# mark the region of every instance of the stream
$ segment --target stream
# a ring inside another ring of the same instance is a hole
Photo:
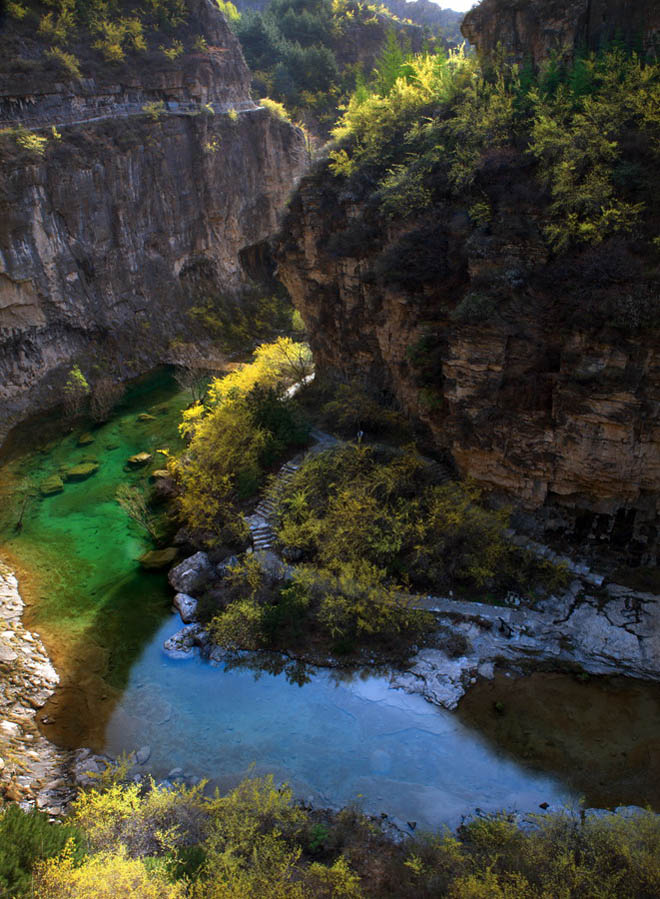
[[[113,498],[120,482],[147,486],[150,471],[164,466],[158,449],[180,449],[177,427],[180,411],[190,400],[163,371],[135,384],[111,422],[89,429],[92,441],[79,446],[81,431],[51,437],[44,426],[26,425],[13,435],[0,470],[0,558],[16,570],[27,609],[27,625],[40,633],[62,680],[59,689],[38,716],[45,736],[72,749],[85,746],[114,755],[148,746],[147,770],[164,779],[175,767],[226,789],[251,772],[268,773],[291,784],[296,795],[329,807],[355,803],[370,814],[386,813],[404,827],[409,821],[426,830],[455,825],[475,808],[537,810],[541,802],[554,805],[585,800],[588,805],[648,804],[660,810],[660,686],[614,678],[582,681],[565,674],[536,674],[520,680],[502,676],[474,687],[454,714],[390,687],[387,676],[372,672],[311,671],[305,676],[273,666],[222,668],[196,657],[174,661],[163,652],[162,642],[182,625],[171,611],[172,594],[164,573],[142,571],[137,560],[151,545]],[[100,470],[84,481],[66,482],[63,491],[27,504],[21,531],[15,529],[21,484],[36,485],[82,462],[97,460]],[[149,466],[127,472],[126,458],[143,450],[154,455]]]

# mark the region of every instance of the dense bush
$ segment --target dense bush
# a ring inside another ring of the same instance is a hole
[[[10,805],[0,810],[0,896],[17,896],[32,895],[32,870],[40,861],[60,854],[68,847],[68,856],[76,865],[80,863],[85,853],[83,848],[84,840],[82,832],[71,825],[61,826],[51,823],[48,814],[36,811],[25,813],[16,805]]]
[[[225,525],[234,536],[244,533],[238,502],[254,494],[263,481],[267,470],[288,447],[303,445],[307,440],[308,428],[294,403],[282,393],[285,388],[303,381],[311,371],[311,355],[306,345],[294,343],[290,338],[279,338],[275,343],[258,346],[253,363],[243,366],[223,377],[212,380],[204,403],[197,403],[185,412],[181,432],[188,440],[188,447],[179,459],[169,462],[181,488],[180,502],[182,518],[192,527],[220,531]]]
[[[398,453],[369,446],[349,445],[309,457],[290,482],[280,507],[281,519],[278,535],[283,544],[332,571],[346,565],[361,566],[367,563],[400,583],[435,590],[462,589],[478,595],[482,591],[499,593],[514,589],[526,591],[532,587],[554,589],[565,581],[565,573],[540,564],[507,542],[508,511],[491,511],[481,503],[479,490],[468,483],[453,482],[438,485],[434,467],[411,449]]]
[[[618,48],[578,58],[565,70],[552,63],[538,73],[502,62],[483,73],[476,58],[453,52],[448,58],[430,54],[398,60],[391,53],[387,77],[355,92],[334,134],[341,145],[331,153],[331,169],[344,178],[366,171],[379,187],[382,207],[390,217],[401,217],[427,209],[446,194],[447,188],[470,207],[476,225],[487,223],[492,213],[483,193],[488,184],[480,178],[481,169],[494,154],[508,149],[535,159],[537,179],[548,197],[544,228],[549,245],[558,252],[572,245],[599,243],[615,233],[633,234],[650,209],[649,198],[656,192],[660,126],[660,66],[655,62]]]
[[[375,824],[353,808],[335,814],[307,809],[295,804],[290,790],[267,777],[248,779],[226,794],[203,795],[199,789],[170,791],[152,784],[141,791],[109,781],[104,789],[94,788],[74,804],[72,815],[88,830],[89,855],[79,854],[69,839],[70,825],[50,824],[43,830],[62,835],[56,856],[44,860],[43,846],[33,844],[34,879],[23,893],[45,899],[129,899],[133,897],[168,899],[392,899],[601,899],[655,899],[660,892],[660,819],[650,811],[631,816],[581,817],[577,811],[538,816],[533,826],[523,831],[504,816],[480,819],[460,828],[458,834],[422,834],[397,845],[390,843]],[[31,817],[17,809],[2,814],[16,820]],[[156,842],[140,839],[140,828],[157,837]],[[12,886],[10,895],[22,894]],[[131,824],[127,809],[136,817]]]
[[[346,654],[364,646],[375,647],[389,655],[406,659],[412,646],[424,641],[435,627],[431,614],[413,608],[411,597],[388,581],[383,571],[363,560],[341,563],[335,560],[330,568],[299,566],[286,586],[270,584],[257,559],[248,557],[243,564],[236,566],[229,581],[224,599],[227,604],[225,610],[212,621],[211,630],[214,641],[230,650],[244,650],[298,648],[309,651],[321,646],[339,654]]]

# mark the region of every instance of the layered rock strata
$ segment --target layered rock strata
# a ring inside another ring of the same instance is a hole
[[[239,295],[246,278],[239,260],[240,251],[265,241],[277,228],[281,210],[307,159],[302,132],[250,101],[248,71],[235,38],[210,0],[201,0],[199,13],[207,24],[208,49],[184,55],[176,64],[146,67],[143,75],[129,69],[120,83],[87,79],[75,85],[43,84],[39,93],[19,75],[3,78],[0,119],[27,126],[47,140],[42,153],[24,148],[5,134],[0,187],[0,439],[26,414],[57,404],[70,365],[79,363],[91,382],[100,375],[131,377],[170,357],[170,342],[197,334],[189,309]]]
[[[411,417],[428,428],[437,449],[451,457],[462,475],[472,477],[489,491],[498,491],[525,509],[548,508],[546,525],[560,532],[574,526],[575,536],[623,547],[637,563],[655,565],[660,477],[660,340],[657,327],[634,327],[641,307],[657,303],[659,286],[628,250],[614,243],[568,257],[551,257],[539,231],[541,199],[524,158],[503,154],[484,167],[483,183],[492,203],[493,219],[487,228],[475,228],[459,202],[448,202],[424,218],[382,225],[369,196],[342,189],[325,167],[303,180],[291,206],[279,252],[279,273],[307,324],[319,376],[339,380],[356,380],[374,392],[394,399]]]

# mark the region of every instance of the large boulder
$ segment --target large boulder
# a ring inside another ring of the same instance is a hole
[[[213,569],[206,553],[201,551],[186,559],[170,571],[168,577],[170,584],[177,593],[194,594],[204,588],[209,581],[213,573]]]
[[[199,637],[203,628],[198,624],[189,624],[177,632],[164,642],[163,647],[165,652],[172,658],[185,658],[190,656],[199,644]]]

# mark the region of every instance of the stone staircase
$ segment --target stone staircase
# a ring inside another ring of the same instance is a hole
[[[296,457],[282,466],[256,507],[254,513],[247,518],[253,545],[255,551],[272,551],[276,541],[276,537],[274,528],[277,504],[294,475],[298,470],[302,462],[302,457]]]

